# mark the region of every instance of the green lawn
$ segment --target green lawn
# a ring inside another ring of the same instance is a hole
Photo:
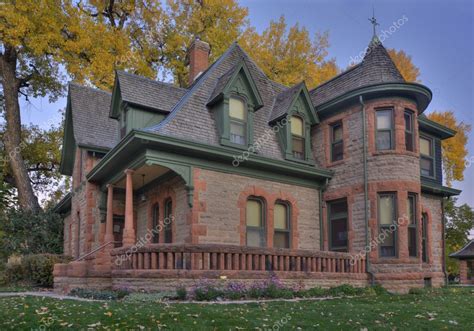
[[[283,302],[232,305],[186,304],[127,304],[119,302],[82,302],[31,297],[0,298],[0,330],[11,329],[19,330],[48,329],[109,329],[132,330],[149,329],[194,330],[289,330],[293,329],[352,330],[474,330],[474,289],[452,289],[439,290],[434,293],[413,295],[386,295],[367,297],[338,299],[325,301]]]

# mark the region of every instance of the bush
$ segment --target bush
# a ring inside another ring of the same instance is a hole
[[[70,291],[69,295],[76,296],[82,298],[97,300],[116,300],[121,299],[129,293],[125,291],[116,291],[102,290],[98,290],[79,288],[75,288]]]
[[[4,280],[5,284],[16,284],[20,282],[25,280],[27,275],[24,264],[19,261],[13,261],[15,262],[11,262],[7,263],[5,268],[4,275]]]
[[[53,287],[53,272],[54,264],[59,263],[65,263],[71,261],[71,258],[60,255],[48,254],[37,254],[33,255],[25,256],[22,261],[22,265],[26,274],[25,279],[31,281],[33,284],[46,287]]]
[[[344,295],[351,296],[361,294],[361,288],[356,288],[350,285],[344,284],[339,286],[331,288],[328,293],[333,296],[339,296]]]
[[[172,298],[174,297],[174,293],[168,292],[155,292],[153,293],[131,293],[125,297],[124,297],[123,301],[127,303],[159,303],[164,301],[167,299]]]
[[[422,295],[427,293],[426,289],[422,288],[411,288],[408,293],[414,295]]]
[[[211,301],[215,300],[224,296],[224,292],[212,286],[205,286],[203,287],[197,287],[194,291],[194,296],[195,300],[200,301]]]
[[[301,290],[296,292],[295,295],[298,297],[308,298],[311,297],[324,297],[329,295],[329,290],[321,288],[322,287],[314,287],[316,288],[311,288],[307,290]]]
[[[181,286],[176,289],[176,296],[178,300],[186,300],[187,296],[187,291],[185,287],[183,286]]]

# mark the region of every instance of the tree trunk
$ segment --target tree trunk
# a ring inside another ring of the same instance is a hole
[[[38,200],[34,193],[23,158],[21,154],[21,123],[19,102],[18,98],[21,81],[16,75],[17,57],[16,50],[5,44],[4,53],[0,58],[0,68],[2,75],[2,83],[4,96],[6,128],[4,139],[6,158],[8,159],[15,182],[18,193],[19,206],[25,210],[36,211],[40,210]]]

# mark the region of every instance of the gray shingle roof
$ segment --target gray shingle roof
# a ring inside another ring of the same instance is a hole
[[[209,102],[213,101],[213,100],[221,94],[224,90],[233,76],[234,73],[240,65],[240,62],[239,62],[217,80],[216,86],[214,90],[209,99]]]
[[[304,86],[305,82],[300,82],[292,87],[285,90],[278,94],[275,101],[270,119],[270,123],[275,120],[278,119],[288,113],[289,108],[296,95],[301,89]]]
[[[460,250],[457,252],[450,255],[450,257],[459,258],[474,258],[474,240],[472,240]]]
[[[118,121],[109,117],[109,112],[111,101],[111,94],[108,92],[83,86],[72,83],[69,86],[69,92],[70,104],[72,112],[72,118],[74,137],[76,144],[107,148],[111,148],[115,146],[119,139],[119,125]]]
[[[216,85],[224,80],[223,75],[228,76],[237,63],[244,61],[263,101],[263,106],[254,114],[254,140],[256,141],[262,136],[262,145],[258,152],[264,156],[279,159],[283,159],[282,153],[276,135],[270,135],[269,139],[263,138],[267,130],[271,129],[268,123],[272,112],[274,101],[277,95],[286,88],[270,80],[265,75],[240,47],[238,44],[234,43],[214,64],[197,79],[185,95],[173,109],[166,119],[159,124],[144,130],[188,140],[220,146],[215,118],[213,113],[206,105],[216,89]]]
[[[187,91],[186,89],[180,88],[168,83],[159,82],[148,78],[124,72],[125,71],[117,71],[116,76],[119,83],[121,96],[123,101],[168,113]]]
[[[391,59],[388,53],[378,38],[374,38],[370,43],[366,54],[362,62],[317,87],[310,92],[311,98],[315,107],[320,105],[334,98],[352,90],[362,87],[381,83],[396,82],[405,82],[402,76]]]

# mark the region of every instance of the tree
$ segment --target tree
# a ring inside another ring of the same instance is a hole
[[[327,32],[322,34],[317,33],[312,41],[310,37],[309,33],[305,27],[301,27],[297,24],[290,28],[289,31],[284,17],[282,15],[278,22],[271,21],[269,27],[260,35],[253,29],[249,29],[243,36],[240,41],[245,49],[269,78],[285,85],[289,86],[305,80],[307,85],[311,88],[335,76],[338,72],[334,59],[326,60],[329,45]]]
[[[458,132],[455,137],[442,141],[443,159],[443,168],[447,185],[451,186],[453,180],[463,181],[464,177],[464,171],[466,167],[466,157],[468,154],[467,146],[468,142],[468,136],[471,130],[471,125],[466,124],[457,120],[453,111],[438,112],[436,111],[429,114],[428,118],[445,126]]]
[[[446,225],[446,256],[459,250],[469,241],[469,236],[470,230],[474,228],[474,212],[471,207],[466,204],[460,206],[456,206],[457,198],[450,199],[445,205]],[[459,275],[459,268],[458,261],[450,258],[447,258],[447,270],[450,275]]]
[[[387,49],[388,53],[403,77],[407,82],[420,82],[419,78],[420,72],[418,67],[413,64],[411,56],[407,55],[403,50],[397,51],[394,49]]]

